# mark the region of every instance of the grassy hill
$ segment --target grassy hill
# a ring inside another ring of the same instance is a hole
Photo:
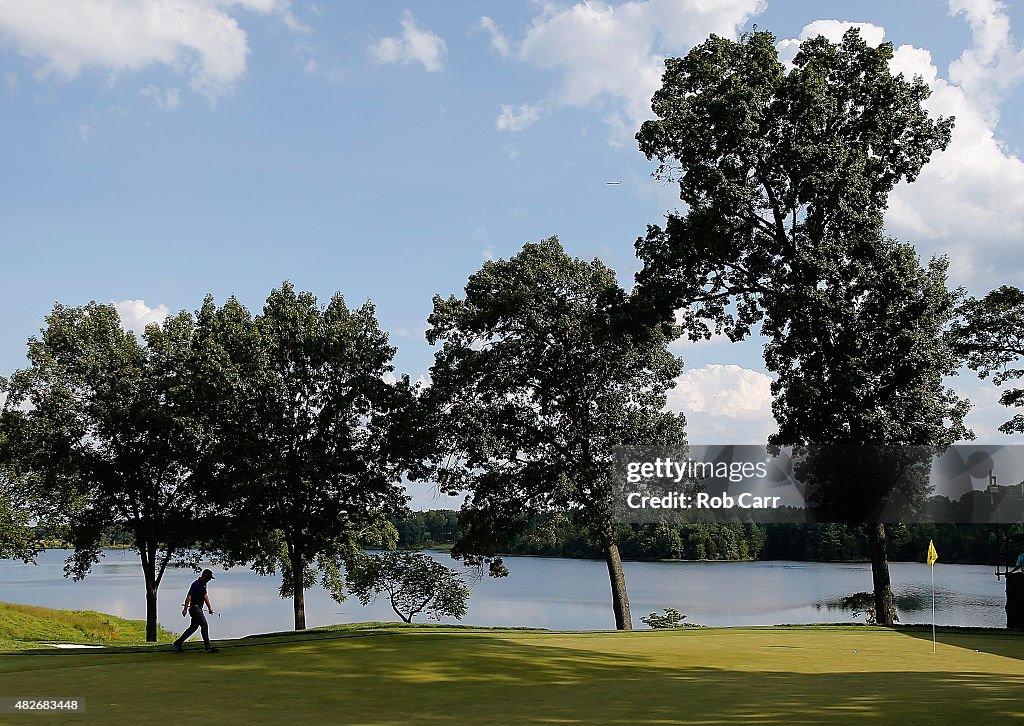
[[[937,655],[931,653],[930,630],[884,629],[863,626],[711,629],[672,631],[550,633],[531,631],[357,625],[220,642],[221,652],[207,655],[197,648],[178,654],[167,646],[106,649],[102,651],[0,655],[0,696],[86,699],[86,712],[77,716],[0,716],[14,723],[358,723],[362,724],[681,723],[726,724],[747,721],[753,723],[978,723],[1020,718],[1019,700],[1024,688],[1024,636],[997,631],[940,631]]]
[[[0,602],[0,650],[38,648],[40,643],[117,644],[141,643],[145,641],[145,622],[140,620],[127,620],[95,611],[57,610],[41,607]],[[175,637],[162,629],[158,634],[161,641],[170,642]]]

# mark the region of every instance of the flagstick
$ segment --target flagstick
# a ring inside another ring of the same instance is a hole
[[[931,572],[932,596],[932,612],[933,650],[933,654],[936,653],[935,617],[935,596],[934,573],[934,563],[930,566]]]

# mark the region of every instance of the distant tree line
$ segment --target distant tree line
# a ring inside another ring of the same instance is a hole
[[[746,561],[786,560],[816,562],[853,562],[870,560],[870,544],[863,526],[832,523],[774,522],[701,522],[682,524],[619,525],[615,530],[624,560]],[[896,561],[922,562],[930,540],[936,542],[943,563],[987,565],[1002,561],[1004,537],[1021,532],[1020,525],[924,523],[890,525],[890,558]],[[587,559],[603,559],[601,545],[587,529],[575,526],[569,521],[538,517],[532,520],[526,530],[500,549],[502,554]],[[461,534],[456,510],[411,511],[390,521],[397,532],[397,548],[405,550],[420,550],[454,545]],[[134,545],[131,533],[121,527],[103,531],[99,544],[103,548]],[[376,540],[366,539],[359,543],[372,550],[380,545]],[[47,540],[46,531],[39,527],[35,533],[38,539]]]
[[[870,542],[863,526],[838,523],[806,523],[700,522],[683,524],[618,525],[616,533],[623,558],[631,560],[783,560],[829,562],[866,561],[870,559]],[[942,563],[994,565],[1001,557],[1004,537],[1022,531],[1019,525],[969,524],[890,524],[890,558],[897,561],[923,561],[930,540],[939,548]],[[563,518],[536,517],[532,520],[526,530],[500,549],[503,554],[574,558],[603,559],[601,544],[589,531]],[[458,513],[450,510],[410,511],[405,517],[392,522],[398,532],[398,548],[419,549],[452,544],[459,538]]]

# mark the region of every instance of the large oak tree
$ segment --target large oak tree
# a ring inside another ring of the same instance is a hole
[[[338,293],[322,308],[310,292],[297,292],[288,282],[272,291],[261,314],[254,316],[233,297],[218,309],[209,298],[198,314],[198,335],[209,353],[203,377],[209,417],[217,443],[212,458],[218,503],[232,517],[229,529],[209,534],[208,545],[225,564],[248,563],[260,574],[282,573],[281,595],[292,599],[295,629],[305,629],[304,591],[316,582],[318,571],[323,585],[341,597],[341,563],[355,552],[357,538],[367,536],[405,505],[400,486],[403,414],[412,399],[407,379],[390,381],[394,349],[378,325],[371,302],[350,310]]]
[[[115,307],[91,303],[83,307],[54,306],[40,337],[28,340],[29,367],[12,374],[4,413],[4,433],[13,466],[37,503],[46,503],[36,512],[70,539],[76,551],[64,570],[77,579],[84,578],[101,556],[100,541],[104,529],[115,525],[130,531],[140,558],[146,591],[146,638],[155,642],[157,635],[157,595],[164,571],[176,556],[185,556],[199,537],[204,514],[202,456],[208,441],[190,376],[194,327],[191,315],[184,313],[147,328],[141,339],[122,329]]]
[[[684,417],[664,411],[667,392],[682,363],[666,349],[667,340],[659,329],[635,325],[628,297],[617,283],[613,272],[599,261],[587,262],[568,256],[555,237],[526,247],[511,259],[488,262],[468,279],[463,297],[435,298],[427,340],[442,347],[437,351],[428,398],[433,409],[438,457],[435,476],[448,493],[471,492],[460,514],[460,538],[452,552],[459,557],[490,559],[536,515],[555,513],[572,518],[601,543],[609,575],[616,628],[632,628],[628,598],[611,510],[613,448],[620,445],[683,444]]]
[[[953,367],[941,338],[950,318],[941,262],[923,271],[911,251],[885,240],[881,230],[889,193],[899,181],[913,181],[932,153],[948,145],[953,120],[930,118],[922,106],[930,91],[921,79],[891,74],[892,44],[869,47],[852,28],[837,45],[820,36],[803,41],[790,69],[779,60],[774,36],[764,31],[747,34],[737,42],[714,36],[682,58],[668,59],[662,85],[651,105],[657,118],[644,123],[637,137],[642,152],[659,162],[657,176],[677,182],[687,214],[670,216],[664,228],[653,225],[636,246],[645,266],[638,276],[639,294],[649,314],[666,321],[679,309],[685,331],[695,341],[719,331],[738,341],[757,327],[767,338],[766,367],[777,374],[773,410],[780,425],[776,444],[911,443],[942,445],[958,432],[963,405],[941,387],[941,376]],[[893,613],[884,558],[885,527],[868,528],[874,544],[876,600],[886,603],[878,622],[890,623]],[[913,405],[924,402],[928,423],[918,426]],[[891,297],[904,294],[928,296],[923,304]],[[903,352],[910,356],[908,365],[899,364]]]

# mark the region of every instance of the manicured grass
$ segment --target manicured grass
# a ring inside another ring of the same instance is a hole
[[[109,644],[130,644],[145,642],[145,622],[140,620],[127,620],[96,611],[58,610],[42,607],[0,602],[0,650],[39,648],[41,643]],[[158,628],[158,636],[162,642],[170,642],[175,636],[164,630]]]
[[[940,631],[936,655],[927,629],[892,630],[860,626],[712,629],[670,631],[549,633],[541,631],[353,626],[220,642],[221,652],[207,655],[197,648],[180,655],[166,647],[0,656],[0,696],[86,699],[86,712],[78,716],[0,716],[4,723],[334,724],[649,723],[729,724],[734,723],[996,723],[1021,720],[1020,696],[1024,691],[1024,636],[996,631]]]

